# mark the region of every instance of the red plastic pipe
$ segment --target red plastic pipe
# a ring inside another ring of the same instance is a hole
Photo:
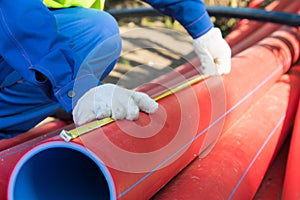
[[[292,125],[300,93],[300,65],[298,64],[292,69],[288,75],[283,75],[281,79],[256,103],[252,106],[250,110],[244,114],[232,128],[223,134],[219,141],[209,155],[202,159],[200,158],[195,160],[175,178],[161,191],[156,195],[155,200],[180,199],[238,199],[252,199],[256,192],[271,162],[286,138]]]
[[[294,124],[294,128],[293,128],[291,141],[288,158],[285,174],[284,184],[283,189],[282,196],[282,200],[293,200],[300,199],[300,170],[299,172],[300,166],[300,102],[299,100],[297,115]]]
[[[240,19],[234,27],[232,28],[231,32],[233,32],[237,29],[239,29],[243,27],[245,25],[246,25],[245,27],[247,28],[247,23],[249,23],[249,20],[247,19]],[[248,5],[248,8],[259,8],[264,2],[264,0],[251,0]],[[271,10],[280,2],[277,0],[272,2],[264,9],[269,10]],[[234,34],[231,34],[231,39],[235,39],[236,35],[235,37]],[[235,33],[238,35],[240,34],[237,34],[238,32]],[[237,39],[236,41],[238,41]],[[232,46],[234,46],[233,44]],[[272,5],[274,6],[271,6]],[[239,40],[240,42],[240,39]]]
[[[249,8],[259,8],[264,2],[264,0],[251,0],[248,5]]]
[[[54,131],[64,127],[68,124],[67,123],[63,121],[59,120],[55,120],[53,121],[52,121],[39,127],[37,127],[27,132],[17,136],[11,139],[4,139],[0,140],[0,152],[6,149],[8,149],[32,139],[43,135],[48,134]]]
[[[86,190],[92,190],[87,194],[104,195],[112,199],[148,199],[196,157],[214,143],[222,131],[227,130],[247,109],[251,105],[270,88],[279,77],[288,70],[292,63],[292,57],[299,57],[299,43],[296,29],[289,29],[274,33],[273,37],[264,39],[260,44],[245,51],[232,60],[233,69],[230,75],[223,77],[212,77],[159,101],[160,107],[159,111],[152,115],[141,114],[139,120],[134,122],[124,121],[118,121],[86,134],[70,143],[66,143],[57,137],[38,143],[33,147],[28,145],[18,152],[2,155],[0,162],[3,167],[1,176],[1,188],[5,187],[9,179],[8,197],[29,198],[42,191],[41,195],[67,195],[75,191],[77,195],[87,195]],[[98,185],[103,189],[93,190],[93,185]],[[2,165],[9,160],[11,165]],[[55,181],[55,177],[59,178],[60,182]],[[5,198],[6,192],[0,195]],[[154,94],[149,91],[150,96]],[[35,183],[31,182],[33,178]],[[7,175],[11,172],[11,176]]]
[[[290,142],[290,134],[281,148],[278,154],[272,163],[267,172],[260,186],[253,199],[254,200],[275,199],[281,199],[285,172]]]
[[[264,23],[262,22],[254,21],[246,19],[241,19],[237,24],[227,36],[228,40],[231,41],[231,40],[233,41],[229,44],[233,47],[237,44],[256,30],[260,28]],[[282,11],[288,4],[288,0],[283,0],[281,1],[277,0],[267,5],[269,6],[266,6],[265,10],[270,11]]]
[[[282,27],[281,25],[270,23],[264,23],[253,21],[249,21],[249,23],[239,28],[234,30],[226,37],[228,41],[229,39],[230,41],[233,36],[232,42],[228,44],[233,45],[232,47],[232,54],[235,55],[240,52],[259,41],[269,35],[273,32]],[[283,12],[293,13],[297,13],[299,11],[300,7],[300,1],[292,1],[294,2],[286,1],[280,1],[280,3],[272,10],[278,10],[278,9]],[[235,34],[240,34],[240,36],[236,38]],[[243,39],[239,41],[236,39],[241,39],[242,38]]]

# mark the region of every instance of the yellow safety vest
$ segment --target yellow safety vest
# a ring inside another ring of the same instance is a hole
[[[105,0],[43,0],[43,3],[47,6],[53,8],[67,8],[73,6],[79,6],[89,8],[93,8],[101,10],[105,9],[104,8]]]

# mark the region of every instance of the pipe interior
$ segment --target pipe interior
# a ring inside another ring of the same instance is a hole
[[[28,159],[21,167],[15,178],[15,182],[13,186],[13,199],[20,200],[28,199],[33,200],[41,199],[46,200],[66,200],[73,199],[71,200],[104,199],[110,199],[109,187],[106,179],[100,169],[94,161],[84,154],[75,150],[67,148],[50,148],[40,152]]]

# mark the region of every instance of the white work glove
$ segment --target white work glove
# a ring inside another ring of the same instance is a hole
[[[139,111],[141,110],[147,113],[151,113],[155,112],[158,108],[158,103],[151,99],[148,95],[144,93],[126,89],[113,84],[104,84],[93,88],[88,91],[79,99],[72,112],[73,116],[74,123],[77,125],[81,125],[85,123],[96,119],[100,119],[108,117],[112,117],[114,120],[125,119],[129,120],[133,120],[137,119],[139,115]]]
[[[199,58],[201,62],[201,71],[206,75],[217,75],[228,74],[231,70],[231,49],[227,42],[223,38],[221,32],[219,28],[211,28],[207,33],[200,37],[193,40],[195,51]]]

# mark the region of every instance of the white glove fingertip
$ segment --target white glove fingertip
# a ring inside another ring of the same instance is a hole
[[[229,74],[231,70],[231,59],[218,59],[218,61],[217,66],[219,75],[225,74]]]
[[[147,103],[147,107],[144,111],[150,114],[151,114],[157,111],[159,106],[159,104],[153,100],[154,101],[150,101]]]
[[[139,113],[139,109],[133,100],[134,99],[129,100],[132,102],[128,105],[126,117],[127,120],[134,120],[138,119]]]
[[[216,65],[213,60],[207,59],[205,59],[202,57],[200,69],[203,74],[206,75],[216,75],[218,74],[218,70]]]
[[[133,98],[139,108],[143,111],[147,113],[154,113],[158,108],[158,103],[151,98],[146,94],[141,92],[135,92],[133,96]]]

